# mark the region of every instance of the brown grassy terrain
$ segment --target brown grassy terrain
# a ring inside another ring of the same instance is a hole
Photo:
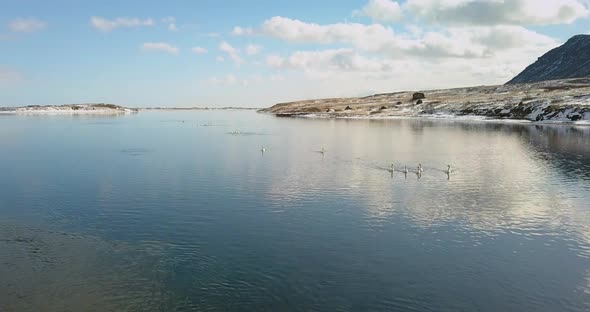
[[[312,116],[338,118],[353,117],[367,117],[382,118],[396,116],[424,116],[447,115],[462,116],[469,115],[505,119],[523,119],[535,121],[551,120],[562,121],[569,121],[590,120],[590,78],[549,81],[527,84],[489,86],[423,91],[425,98],[419,100],[415,98],[415,91],[409,91],[381,94],[357,98],[336,98],[309,100],[277,104],[261,111],[271,113],[280,116]]]

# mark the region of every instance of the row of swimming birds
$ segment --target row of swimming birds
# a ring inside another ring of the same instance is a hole
[[[422,164],[418,164],[418,165],[415,172],[413,171],[415,173],[419,175],[421,175],[424,171],[424,167],[423,169]],[[451,165],[447,165],[447,169],[443,170],[441,170],[449,176],[452,172]],[[392,173],[396,171],[394,164],[392,163],[388,171]],[[411,171],[406,167],[408,166],[404,166],[404,169],[400,170],[405,174],[407,174]],[[327,151],[323,148],[318,152],[324,155],[325,155]],[[266,152],[266,148],[262,146],[261,150],[262,154]]]

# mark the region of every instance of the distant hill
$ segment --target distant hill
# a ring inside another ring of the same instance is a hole
[[[279,117],[355,118],[391,118],[408,117],[480,119],[490,118],[497,119],[527,120],[537,122],[563,122],[590,125],[590,78],[572,78],[574,79],[555,80],[532,83],[491,86],[483,86],[436,90],[395,92],[355,98],[337,98],[315,99],[284,103],[280,103],[260,111],[273,114]]]
[[[568,40],[565,44],[548,52],[507,83],[507,84],[526,83],[560,79],[590,77],[590,35],[576,35]]]

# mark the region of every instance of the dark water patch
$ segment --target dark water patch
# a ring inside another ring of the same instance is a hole
[[[0,311],[138,311],[153,310],[159,306],[174,309],[183,302],[164,290],[163,283],[166,274],[158,273],[158,258],[137,251],[136,247],[125,244],[108,242],[95,237],[30,227],[10,222],[0,222]]]

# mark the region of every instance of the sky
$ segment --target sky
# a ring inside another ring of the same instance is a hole
[[[221,107],[225,106],[266,107],[279,102],[316,98],[358,96],[405,90],[421,90],[505,83],[544,53],[562,44],[575,34],[590,34],[590,0],[314,0],[272,0],[171,0],[167,1],[143,0],[51,0],[0,0],[0,106],[12,106],[80,103],[111,103],[131,107]]]

